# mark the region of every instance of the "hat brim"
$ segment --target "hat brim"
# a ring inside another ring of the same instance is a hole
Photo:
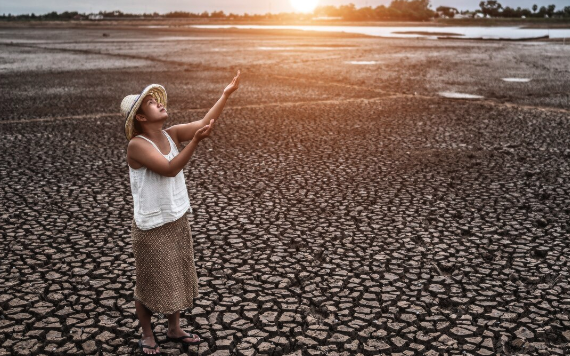
[[[139,95],[136,101],[132,105],[128,114],[125,120],[125,134],[126,138],[130,141],[136,134],[138,134],[134,128],[134,118],[142,102],[147,95],[151,95],[160,103],[166,108],[167,104],[167,96],[165,88],[161,85],[157,84],[152,84],[143,89],[143,90]]]

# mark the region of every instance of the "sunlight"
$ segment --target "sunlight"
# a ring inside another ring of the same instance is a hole
[[[317,6],[319,2],[319,0],[290,0],[290,2],[293,7],[296,11],[308,13],[313,11]]]

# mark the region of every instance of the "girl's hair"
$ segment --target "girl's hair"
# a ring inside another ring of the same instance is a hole
[[[133,118],[134,122],[134,128],[137,134],[142,134],[143,132],[141,122],[136,119],[136,115],[143,115],[145,114],[141,105],[136,112],[135,114],[135,118]]]

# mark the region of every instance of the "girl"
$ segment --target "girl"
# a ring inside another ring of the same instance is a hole
[[[128,141],[127,156],[134,209],[134,218],[132,222],[132,237],[136,274],[136,283],[134,293],[136,313],[142,328],[142,337],[139,341],[139,348],[144,354],[161,354],[150,323],[153,312],[168,315],[167,341],[181,342],[184,347],[202,342],[199,335],[186,333],[180,328],[179,319],[180,311],[193,306],[193,298],[198,297],[198,281],[194,263],[193,241],[189,224],[186,215],[187,211],[192,212],[183,174],[183,170],[201,140],[209,136],[229,97],[238,87],[240,79],[240,70],[230,84],[225,88],[221,97],[202,120],[173,126],[163,130],[163,125],[168,118],[166,90],[159,84],[148,85],[139,95],[127,95],[121,103],[121,112],[125,119],[125,134]],[[178,149],[180,143],[191,140],[180,153]]]

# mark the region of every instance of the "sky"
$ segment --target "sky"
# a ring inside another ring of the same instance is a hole
[[[205,11],[209,12],[222,10],[226,13],[232,12],[238,14],[248,13],[253,14],[264,14],[268,12],[278,13],[295,11],[288,0],[211,0],[207,1],[189,0],[97,0],[17,0],[0,0],[0,14],[44,14],[50,12],[76,11],[83,13],[118,10],[128,13],[150,13],[154,12],[163,13],[174,11],[184,11],[198,13]],[[555,3],[557,10],[566,6],[570,6],[570,0],[551,0],[547,1],[531,0],[498,0],[504,6],[530,8],[536,3],[539,7]],[[336,6],[354,3],[357,7],[370,6],[389,5],[392,0],[320,0],[320,5],[332,5]],[[431,0],[433,10],[438,6],[452,6],[462,10],[476,10],[480,0]]]

